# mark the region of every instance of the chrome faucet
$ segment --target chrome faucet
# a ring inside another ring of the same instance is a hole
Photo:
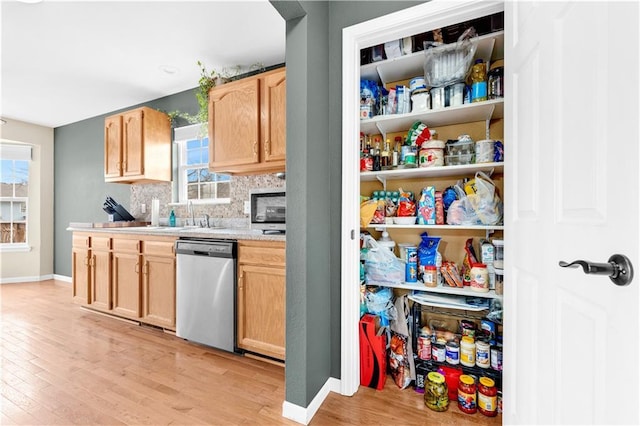
[[[195,218],[193,204],[191,200],[189,200],[187,206],[188,214],[191,218],[191,226],[195,226]]]

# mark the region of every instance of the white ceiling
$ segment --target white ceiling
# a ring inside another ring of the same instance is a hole
[[[0,115],[6,120],[13,119],[49,127],[57,127],[197,87],[200,73],[197,61],[203,62],[207,68],[219,71],[239,65],[245,68],[257,63],[267,66],[283,63],[285,59],[285,21],[268,1],[101,1],[57,1],[47,0],[33,4],[9,0],[1,0]],[[179,70],[174,74],[168,74],[160,69],[163,65]]]

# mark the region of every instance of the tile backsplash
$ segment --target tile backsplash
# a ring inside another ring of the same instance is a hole
[[[279,188],[285,186],[285,180],[279,178],[274,174],[262,174],[264,175],[231,176],[231,200],[230,204],[208,205],[194,205],[194,214],[197,219],[203,218],[204,214],[208,214],[212,220],[219,219],[249,219],[249,215],[244,213],[244,202],[249,200],[250,190],[256,188]],[[137,184],[132,184],[130,188],[130,213],[137,219],[141,221],[151,221],[151,203],[153,198],[158,198],[160,202],[160,218],[167,218],[172,207],[180,220],[188,217],[187,210],[187,205],[170,205],[172,198],[172,183]],[[141,204],[146,204],[146,212],[142,213]]]

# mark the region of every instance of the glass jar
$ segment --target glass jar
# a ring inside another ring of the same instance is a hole
[[[482,377],[479,379],[478,390],[478,411],[484,415],[489,417],[493,417],[497,415],[497,390],[495,386],[495,382],[491,379],[487,377]]]
[[[458,390],[458,406],[460,410],[468,414],[473,414],[477,412],[476,390],[476,385],[475,380],[472,376],[468,375],[461,375],[459,379]]]
[[[460,347],[458,343],[454,340],[449,340],[445,346],[445,351],[446,362],[452,365],[456,365],[460,363]]]
[[[461,340],[460,347],[460,363],[464,366],[471,367],[475,366],[476,352],[476,346],[473,338],[469,336],[463,336]]]
[[[504,97],[504,79],[503,75],[504,73],[503,60],[498,60],[493,63],[490,68],[488,75],[488,99],[495,99]]]
[[[432,410],[442,412],[448,409],[449,400],[447,384],[443,375],[437,372],[429,372],[427,375],[427,380],[425,384],[424,401],[426,406]]]
[[[483,368],[490,368],[490,346],[488,342],[479,339],[476,343],[476,358],[475,362],[478,367]]]

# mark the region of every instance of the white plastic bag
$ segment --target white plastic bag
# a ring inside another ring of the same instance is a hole
[[[365,277],[366,284],[387,283],[397,284],[403,282],[405,277],[405,265],[403,261],[395,256],[389,249],[381,246],[371,236],[367,235],[364,238],[364,245],[369,248],[364,257]]]
[[[503,207],[502,202],[497,193],[494,182],[483,172],[477,171],[472,186],[474,193],[466,195],[482,224],[487,225],[496,225],[501,223],[503,215]]]

